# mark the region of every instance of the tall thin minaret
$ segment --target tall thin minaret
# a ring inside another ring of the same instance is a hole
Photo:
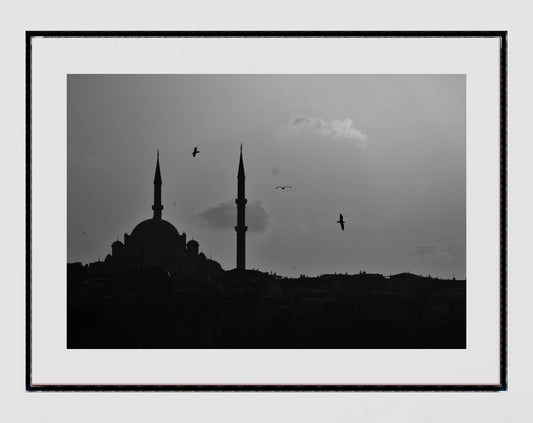
[[[245,197],[245,177],[242,153],[242,142],[241,144],[240,159],[238,173],[238,193],[237,198],[235,201],[237,205],[237,226],[235,226],[237,241],[237,269],[243,270],[246,268],[245,263],[245,251],[246,253],[245,240],[247,228],[245,224],[245,207],[247,200]]]
[[[159,221],[162,217],[163,204],[162,206],[161,202],[161,188],[162,182],[159,163],[159,150],[157,153],[157,161],[155,174],[154,181],[154,203],[152,207],[154,212],[153,219],[158,219]]]

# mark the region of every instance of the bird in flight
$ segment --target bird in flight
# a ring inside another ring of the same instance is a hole
[[[192,153],[193,157],[196,157],[197,153],[198,155],[200,151],[199,152],[198,147],[195,147]]]
[[[342,230],[344,231],[344,228],[345,222],[343,218],[343,216],[344,215],[340,214],[339,221],[336,222],[340,224]]]
[[[285,190],[287,188],[294,188],[291,186],[285,185],[287,186],[276,186],[275,189],[280,189]]]

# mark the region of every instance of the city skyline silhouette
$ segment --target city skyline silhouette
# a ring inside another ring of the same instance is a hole
[[[200,251],[200,245],[163,218],[161,187],[163,183],[158,150],[153,183],[153,216],[137,224],[129,234],[111,244],[111,253],[101,260],[85,264],[67,262],[67,348],[252,348],[455,348],[466,348],[466,281],[419,276],[409,273],[382,275],[361,271],[357,274],[326,274],[316,277],[289,278],[273,273],[246,268],[245,172],[241,145],[237,178],[236,268],[224,271],[220,264]],[[344,232],[344,221],[342,213],[338,222]]]
[[[465,214],[465,188],[464,171],[457,173],[457,166],[465,164],[463,121],[459,118],[464,108],[464,79],[460,76],[412,76],[389,81],[383,75],[385,86],[400,81],[411,87],[423,85],[435,104],[435,90],[441,94],[451,86],[454,90],[433,127],[451,129],[463,137],[446,148],[432,144],[433,153],[448,154],[446,165],[430,169],[423,158],[410,159],[426,170],[425,174],[410,174],[408,164],[401,164],[400,156],[386,168],[371,168],[368,156],[376,137],[363,120],[357,129],[350,113],[338,114],[343,119],[323,118],[296,109],[269,129],[271,148],[258,143],[250,126],[238,133],[230,123],[214,127],[212,111],[206,106],[204,113],[207,127],[188,125],[174,133],[168,128],[171,112],[161,106],[176,100],[178,108],[194,114],[216,93],[242,97],[242,90],[232,94],[221,82],[229,82],[234,89],[241,80],[243,86],[257,90],[265,85],[285,87],[293,80],[298,85],[314,87],[317,76],[280,76],[276,83],[270,82],[272,76],[178,76],[70,75],[68,97],[68,261],[90,262],[109,253],[110,244],[147,217],[146,199],[150,189],[148,165],[140,158],[159,148],[165,177],[162,188],[166,217],[180,231],[186,232],[199,241],[205,252],[227,269],[235,268],[235,155],[244,140],[247,166],[247,267],[289,276],[314,275],[337,272],[354,274],[362,270],[382,274],[410,272],[446,278],[465,278],[466,231]],[[180,102],[161,91],[163,86],[183,88],[182,81],[192,82],[193,86]],[[388,177],[377,183],[379,171],[392,172],[409,174],[404,181]],[[392,188],[402,191],[409,181],[408,198],[392,193],[394,201],[385,195]],[[343,234],[337,224],[339,208],[343,212],[347,225]],[[211,131],[220,135],[218,139],[200,139]],[[155,102],[159,107],[156,112],[144,114]],[[286,191],[273,188],[285,185],[296,186]],[[151,101],[144,101],[135,95],[142,92]],[[195,148],[203,152],[192,158],[191,151]],[[138,102],[123,100],[132,94]],[[430,148],[417,141],[426,154]],[[131,132],[131,126],[141,130],[141,134]],[[374,89],[381,82],[373,77]],[[264,129],[259,127],[259,137],[264,137]],[[201,135],[192,136],[195,127]],[[342,86],[351,81],[341,78]],[[418,86],[417,97],[424,91]],[[351,172],[360,173],[355,180]],[[297,83],[301,77],[308,83]],[[424,128],[425,135],[432,130]]]

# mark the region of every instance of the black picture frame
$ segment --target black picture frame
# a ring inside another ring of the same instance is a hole
[[[26,98],[26,262],[25,328],[26,332],[25,382],[26,390],[30,392],[49,391],[97,391],[106,392],[143,391],[166,392],[203,392],[207,391],[250,392],[272,391],[277,392],[306,392],[313,391],[354,392],[363,391],[380,392],[391,391],[398,392],[409,391],[494,392],[507,390],[507,31],[26,31],[26,76],[25,80]],[[292,38],[298,37],[309,38],[321,37],[326,38],[498,38],[500,42],[500,107],[500,229],[500,379],[498,384],[492,385],[253,385],[60,385],[36,385],[32,381],[32,193],[32,40],[43,37],[48,38],[68,37],[67,38],[112,37],[175,38]]]

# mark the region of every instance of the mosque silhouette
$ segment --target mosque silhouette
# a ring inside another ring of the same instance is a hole
[[[185,233],[180,234],[174,225],[162,218],[163,208],[161,194],[162,181],[158,151],[154,180],[154,204],[152,205],[153,217],[139,223],[130,234],[124,234],[124,243],[118,240],[112,243],[111,247],[112,253],[106,257],[105,264],[139,270],[153,268],[160,268],[167,272],[171,277],[176,275],[191,274],[201,270],[209,274],[216,274],[222,271],[220,264],[213,260],[207,259],[204,253],[199,252],[199,243],[195,240],[186,241],[187,237]]]
[[[162,218],[163,208],[161,195],[162,179],[158,153],[154,181],[153,217],[141,222],[120,241],[113,242],[110,253],[104,260],[86,264],[67,262],[67,348],[314,348],[466,348],[466,280],[446,280],[405,273],[387,276],[362,272],[355,274],[326,274],[315,277],[288,278],[269,272],[246,269],[246,221],[245,175],[241,146],[237,177],[236,268],[226,271],[217,262],[206,257],[196,240],[190,240],[171,223]]]

